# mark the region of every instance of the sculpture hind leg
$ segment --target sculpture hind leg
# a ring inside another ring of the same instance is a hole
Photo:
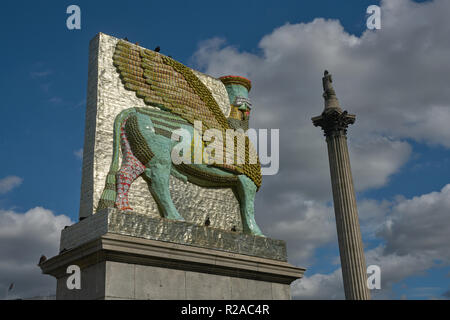
[[[116,176],[116,185],[117,195],[115,203],[115,207],[121,210],[132,210],[129,204],[128,197],[128,192],[131,185],[145,170],[145,166],[134,156],[132,152],[128,141],[124,129],[126,122],[124,122],[121,128],[121,144],[123,156],[123,159],[121,167]]]
[[[239,197],[240,209],[243,227],[243,231],[253,235],[264,236],[256,223],[254,216],[254,201],[256,193],[257,188],[251,179],[244,175],[239,175],[238,178],[237,192]]]
[[[180,220],[184,220],[175,207],[171,198],[169,187],[169,182],[171,171],[171,149],[173,141],[163,136],[155,134],[155,128],[150,117],[144,114],[137,113],[130,116],[126,121],[125,127],[126,137],[128,138],[132,153],[143,164],[145,164],[144,174],[143,178],[147,181],[151,193],[157,203],[162,216],[169,219]]]
[[[128,161],[122,165],[120,170],[117,175],[117,197],[115,203],[115,207],[121,210],[132,210],[129,204],[128,196],[128,192],[131,185],[140,175],[144,172],[145,168],[137,159],[128,159]]]

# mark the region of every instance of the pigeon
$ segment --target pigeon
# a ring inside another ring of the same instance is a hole
[[[210,224],[210,220],[208,216],[204,224],[205,226],[209,226]]]
[[[160,52],[160,46],[158,46],[153,50],[156,52]]]
[[[126,41],[129,42],[129,41],[127,37],[126,37],[122,39]]]
[[[38,266],[45,262],[47,259],[45,255],[42,255],[39,260]]]
[[[135,45],[139,46],[139,42],[136,42]]]
[[[232,232],[236,232],[237,231],[236,226],[233,226],[231,230]]]

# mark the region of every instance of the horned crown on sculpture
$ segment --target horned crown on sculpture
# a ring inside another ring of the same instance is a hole
[[[124,211],[131,210],[128,200],[128,192],[132,183],[140,176],[145,179],[163,217],[176,220],[184,220],[175,207],[170,195],[169,184],[170,176],[205,187],[230,187],[234,189],[239,202],[244,233],[263,236],[254,218],[254,198],[262,180],[260,163],[254,148],[245,134],[236,131],[235,147],[228,148],[223,144],[223,160],[211,164],[204,159],[199,163],[174,162],[171,156],[174,149],[185,137],[181,135],[177,141],[173,139],[181,128],[194,137],[195,122],[200,121],[202,125],[200,130],[215,129],[223,133],[223,138],[232,129],[247,129],[251,106],[248,94],[252,83],[246,78],[235,76],[227,76],[220,78],[226,89],[230,100],[230,115],[225,116],[210,91],[199,79],[192,70],[175,60],[156,52],[135,46],[125,41],[119,41],[116,46],[113,59],[118,72],[126,89],[134,91],[138,97],[142,98],[149,107],[129,108],[117,114],[114,124],[113,158],[102,195],[96,210],[114,207]],[[244,151],[243,162],[235,154],[238,148]],[[207,147],[206,143],[202,141],[202,148]],[[119,165],[121,151],[123,159]]]

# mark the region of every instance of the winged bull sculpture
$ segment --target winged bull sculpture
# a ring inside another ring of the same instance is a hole
[[[223,133],[230,129],[247,129],[251,105],[247,95],[251,85],[250,81],[242,77],[230,76],[220,78],[226,87],[230,100],[230,115],[226,117],[211,93],[190,68],[171,58],[156,52],[138,47],[122,40],[117,43],[113,60],[126,89],[134,91],[138,97],[142,98],[148,107],[133,107],[122,111],[115,118],[114,127],[113,157],[103,192],[98,203],[97,210],[114,207],[124,211],[131,210],[128,200],[128,191],[132,183],[140,176],[145,179],[163,217],[176,220],[184,220],[175,207],[172,201],[169,188],[169,179],[171,175],[181,180],[207,187],[232,187],[239,201],[244,233],[263,236],[254,217],[254,201],[255,195],[261,184],[261,167],[255,150],[247,136],[243,136],[245,155],[244,163],[234,162],[235,157],[224,145],[223,154],[225,159],[234,159],[220,163],[174,163],[171,157],[172,151],[179,141],[172,139],[181,128],[194,135],[194,121],[201,121],[203,130],[216,129]],[[121,152],[122,160],[119,166]]]

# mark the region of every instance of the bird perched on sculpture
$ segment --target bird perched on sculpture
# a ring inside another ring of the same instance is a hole
[[[38,266],[45,262],[47,259],[48,258],[44,255],[42,255],[39,260],[38,265]]]

